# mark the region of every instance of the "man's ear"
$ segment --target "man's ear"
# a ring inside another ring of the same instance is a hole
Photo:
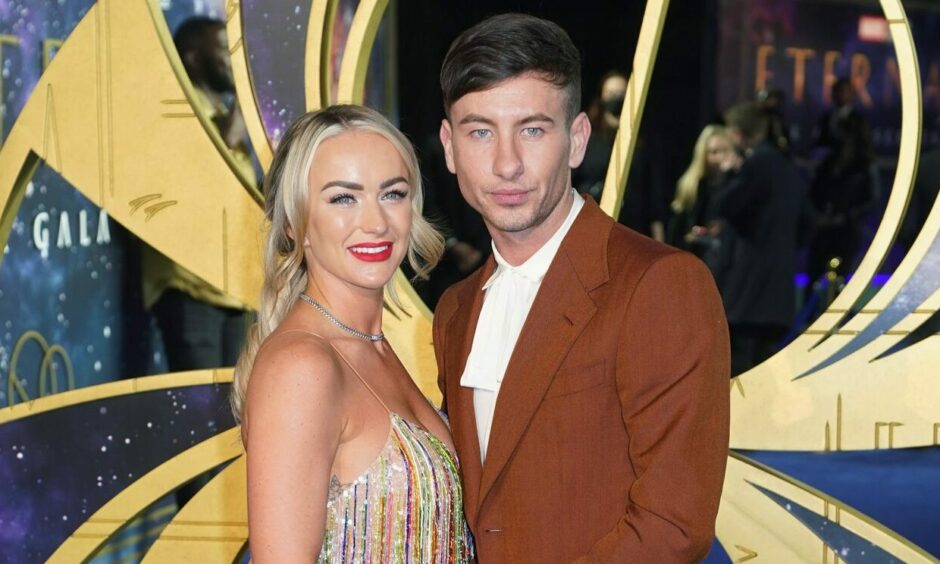
[[[442,120],[439,135],[444,151],[445,159],[448,170],[452,173],[456,174],[456,170],[454,162],[452,140],[453,134],[449,120],[445,118]]]
[[[591,132],[591,125],[588,117],[584,112],[580,112],[573,120],[569,132],[570,140],[569,167],[573,169],[578,167],[582,163],[586,150],[587,145]]]

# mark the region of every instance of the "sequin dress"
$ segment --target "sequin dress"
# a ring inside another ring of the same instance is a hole
[[[462,490],[457,459],[447,446],[428,431],[392,412],[351,365],[353,371],[389,413],[391,423],[385,446],[369,468],[350,484],[341,484],[335,476],[331,479],[327,508],[326,530],[318,563],[382,563],[447,564],[469,562],[473,556],[472,539],[464,517]]]

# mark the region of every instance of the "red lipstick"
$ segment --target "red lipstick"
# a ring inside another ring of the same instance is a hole
[[[393,245],[392,242],[385,241],[381,242],[360,243],[347,248],[354,257],[365,262],[381,262],[387,260],[391,257]]]

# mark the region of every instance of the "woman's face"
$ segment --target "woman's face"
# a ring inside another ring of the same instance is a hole
[[[708,177],[713,177],[722,172],[722,166],[733,158],[734,150],[731,139],[723,135],[712,135],[706,143],[706,173]]]
[[[361,289],[380,290],[391,278],[406,254],[412,222],[412,190],[408,170],[400,154],[390,142],[376,133],[352,130],[323,141],[314,157],[308,179],[309,199],[305,254],[309,272],[319,280],[335,280]]]

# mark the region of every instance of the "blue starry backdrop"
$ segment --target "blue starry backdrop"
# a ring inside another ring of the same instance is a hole
[[[192,446],[234,426],[227,400],[229,385],[203,385],[117,396],[56,409],[0,425],[0,483],[4,483],[4,494],[0,505],[0,562],[38,562],[46,560],[77,528],[105,503],[149,471]],[[101,551],[117,557],[130,554],[134,561],[148,539],[138,532],[138,542],[121,548]],[[159,522],[165,524],[170,515]]]

